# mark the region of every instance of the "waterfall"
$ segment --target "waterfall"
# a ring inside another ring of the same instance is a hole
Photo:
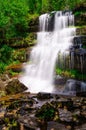
[[[23,75],[20,77],[20,81],[25,84],[28,88],[28,92],[29,91],[33,93],[42,92],[52,92],[54,89],[54,84],[53,84],[55,72],[54,72],[56,60],[58,61],[57,57],[58,53],[59,53],[67,55],[69,54],[68,48],[72,45],[73,38],[75,35],[74,21],[74,17],[71,12],[65,12],[60,11],[49,14],[47,13],[40,16],[39,19],[39,31],[37,34],[37,45],[34,46],[31,52],[30,59],[30,63],[26,63],[26,64],[24,67],[25,71]]]

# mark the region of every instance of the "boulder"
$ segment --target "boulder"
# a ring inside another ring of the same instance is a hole
[[[23,130],[35,130],[40,129],[38,127],[38,123],[36,118],[34,117],[30,117],[26,115],[21,117],[18,119],[19,124],[20,122],[20,127],[21,129],[21,125],[22,123],[22,127],[23,129],[21,130],[25,129]]]
[[[18,93],[23,92],[28,89],[27,88],[27,87],[18,80],[17,78],[13,78],[12,80],[11,78],[11,82],[10,80],[5,87],[5,90],[7,94],[14,94]]]
[[[51,121],[47,123],[47,130],[68,130],[65,125],[62,124],[54,121]]]
[[[56,75],[54,80],[54,84],[57,85],[64,85],[66,81],[67,80],[63,77],[59,75]]]
[[[43,92],[39,92],[37,95],[37,98],[40,100],[49,99],[53,98],[52,97],[50,93]]]
[[[86,83],[85,82],[77,81],[79,80],[70,79],[68,80],[67,80],[64,91],[62,91],[67,93],[70,92],[68,93],[72,92],[76,93],[77,96],[86,96]]]
[[[73,120],[72,117],[72,113],[70,111],[63,109],[58,109],[59,113],[59,117],[61,121],[70,122],[74,121]]]

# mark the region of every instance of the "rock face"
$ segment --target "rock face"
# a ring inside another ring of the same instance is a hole
[[[75,6],[75,10],[74,8],[73,12],[75,15],[75,25],[78,26],[86,25],[86,2],[82,2],[84,3],[78,4],[79,5]]]
[[[74,38],[74,46],[73,44],[70,48],[70,56],[71,68],[74,69],[75,69],[84,74],[86,73],[86,68],[85,64],[86,60],[86,49],[83,48],[83,46],[86,41],[86,36],[78,36]]]
[[[10,81],[8,83],[5,88],[7,94],[14,94],[18,93],[23,92],[28,89],[27,88],[24,84],[23,84],[16,78],[15,78]]]

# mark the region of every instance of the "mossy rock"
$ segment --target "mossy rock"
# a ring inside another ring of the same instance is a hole
[[[25,92],[23,91],[27,90],[27,87],[23,84],[16,78],[12,79],[11,82],[10,80],[6,86],[5,90],[7,95],[10,94],[16,94],[21,92]]]
[[[45,104],[41,107],[41,108],[36,111],[36,117],[40,118],[38,119],[43,119],[47,121],[49,121],[53,119],[55,115],[55,110],[53,106],[51,104],[47,103]]]
[[[79,26],[77,27],[76,28],[76,35],[86,35],[86,26]],[[86,39],[85,36],[84,38]],[[85,40],[85,42],[86,42],[86,41]]]

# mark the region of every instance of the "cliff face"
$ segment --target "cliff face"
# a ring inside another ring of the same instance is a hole
[[[77,28],[77,35],[86,35],[86,4],[84,3],[82,4],[77,6],[73,11],[75,18],[75,25]]]

